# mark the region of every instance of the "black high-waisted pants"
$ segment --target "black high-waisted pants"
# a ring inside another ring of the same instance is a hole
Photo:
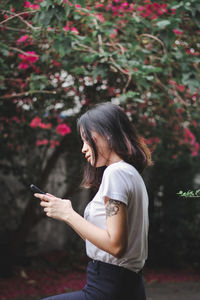
[[[87,281],[85,287],[80,291],[72,292],[59,295],[53,296],[43,299],[44,300],[108,300],[146,300],[145,291],[143,280],[141,272],[137,273],[131,271],[122,267],[98,261],[93,260],[88,263],[87,270]]]

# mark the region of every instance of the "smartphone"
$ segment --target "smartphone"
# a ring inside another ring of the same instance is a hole
[[[31,183],[30,188],[34,193],[45,194],[47,194],[41,190],[36,186],[33,184],[32,185]]]

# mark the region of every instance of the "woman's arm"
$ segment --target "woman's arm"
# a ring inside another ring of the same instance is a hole
[[[126,249],[127,245],[127,231],[128,233],[127,210],[126,205],[118,201],[113,200],[108,198],[105,199],[106,213],[106,218],[107,228],[105,229],[100,228],[93,224],[89,222],[72,209],[71,200],[60,199],[48,194],[47,195],[35,194],[35,196],[41,199],[41,206],[43,206],[47,216],[66,222],[69,225],[84,239],[88,240],[96,246],[101,249],[105,251],[118,258],[120,258],[124,253]]]

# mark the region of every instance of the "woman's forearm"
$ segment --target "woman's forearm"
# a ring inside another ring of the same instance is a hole
[[[91,223],[78,214],[77,212],[73,211],[73,213],[65,219],[65,222],[77,232],[83,239],[87,239],[88,240],[97,247],[113,255],[113,256],[120,257],[121,255],[121,243],[117,243],[113,240],[108,231],[97,226]]]

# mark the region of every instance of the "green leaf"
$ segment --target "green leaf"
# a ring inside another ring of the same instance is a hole
[[[168,20],[163,20],[158,22],[157,21],[157,26],[161,29],[165,28],[166,27],[172,23]]]
[[[140,96],[140,93],[139,92],[129,91],[129,92],[122,94],[119,96],[119,100],[121,103],[125,103],[128,99],[132,99],[133,102],[144,103],[144,100],[143,100],[137,96]]]
[[[54,40],[54,47],[57,53],[59,53],[62,58],[65,54],[72,52],[71,51],[71,38],[68,36],[64,36],[66,35],[61,34],[58,38]]]
[[[95,80],[99,75],[101,78],[106,78],[108,70],[108,67],[102,64],[99,65],[92,70],[92,75]]]
[[[0,52],[5,56],[9,56],[9,47],[5,44],[1,42],[0,43]]]
[[[163,70],[163,69],[159,67],[155,67],[151,65],[144,65],[139,67],[142,69],[147,75],[147,73],[151,73],[155,72],[156,73],[164,71]]]

